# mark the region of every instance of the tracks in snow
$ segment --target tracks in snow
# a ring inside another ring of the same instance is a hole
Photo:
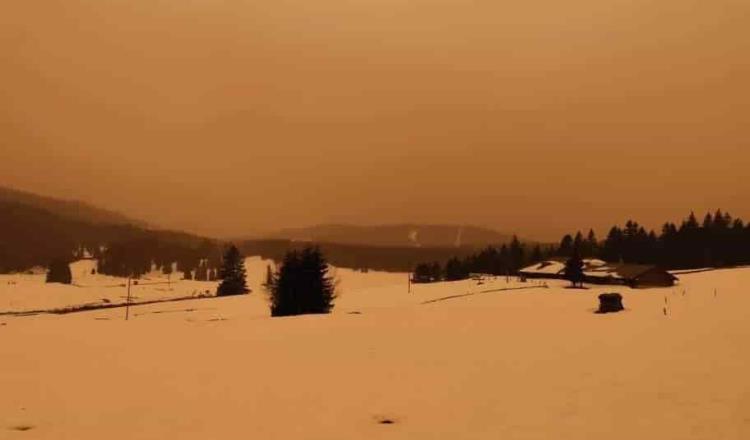
[[[471,296],[484,293],[489,293],[506,291],[529,290],[529,289],[548,288],[544,286],[525,286],[523,287],[505,288],[495,289],[491,289],[463,294],[457,294],[430,300],[419,303],[422,305],[434,303],[465,297]]]

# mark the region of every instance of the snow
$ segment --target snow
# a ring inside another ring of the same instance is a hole
[[[335,269],[341,293],[332,315],[269,319],[266,300],[260,288],[268,261],[247,259],[252,295],[133,307],[130,321],[124,321],[122,308],[64,315],[0,316],[0,438],[57,439],[223,439],[246,438],[271,439],[498,439],[589,439],[750,439],[750,380],[748,376],[750,325],[748,318],[750,269],[729,269],[682,275],[678,287],[634,290],[619,286],[572,290],[558,280],[520,282],[503,278],[414,285],[408,294],[407,275]],[[120,295],[123,288],[97,288],[117,279],[86,275],[84,265],[73,274],[93,285],[83,288],[43,284],[43,279],[1,275],[0,310],[7,311],[12,296],[14,309],[95,301],[110,289]],[[610,315],[594,315],[598,294],[607,291],[622,292],[627,311]],[[175,295],[205,287],[211,290],[213,283],[179,281],[174,285]],[[173,295],[153,285],[143,286],[138,296]],[[387,426],[377,422],[385,417],[396,422]]]
[[[119,303],[127,300],[127,279],[90,273],[96,266],[96,260],[81,260],[71,263],[72,285],[64,285],[55,283],[45,284],[46,272],[40,269],[31,274],[24,273],[7,275],[0,275],[0,312],[15,311],[26,311],[59,308],[90,303]],[[187,280],[180,280],[182,273],[172,274],[169,278],[159,272],[153,272],[131,283],[131,299],[135,302],[190,296],[216,292],[216,283]]]
[[[552,260],[535,264],[531,266],[521,269],[522,273],[535,274],[539,274],[556,275],[560,273],[565,269],[565,265],[563,262]]]

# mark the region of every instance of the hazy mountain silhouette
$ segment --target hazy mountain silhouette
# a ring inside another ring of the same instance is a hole
[[[500,233],[491,229],[473,226],[409,224],[379,225],[324,224],[308,227],[282,229],[275,233],[270,234],[268,238],[315,242],[336,243],[341,244],[390,247],[437,247],[441,248],[452,247],[481,247],[491,244],[507,243],[511,241],[512,235]]]
[[[74,250],[84,247],[91,250],[113,242],[124,242],[132,240],[148,240],[160,244],[166,249],[181,247],[196,247],[204,243],[208,239],[187,233],[162,230],[153,230],[143,227],[144,223],[130,219],[121,214],[97,208],[81,202],[69,201],[50,198],[0,187],[0,273],[15,270],[21,270],[37,265],[46,265],[55,259],[70,259]]]
[[[0,202],[23,205],[43,210],[62,218],[92,224],[129,225],[140,227],[147,227],[147,222],[130,218],[121,213],[96,207],[84,202],[73,200],[66,200],[38,195],[28,192],[0,186]]]

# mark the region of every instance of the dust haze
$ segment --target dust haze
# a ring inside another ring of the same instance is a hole
[[[0,10],[0,183],[53,196],[81,199],[170,227],[225,237],[326,222],[373,223],[416,222],[476,224],[539,239],[557,239],[563,231],[590,226],[601,230],[630,216],[654,228],[657,221],[718,208],[749,218],[750,186],[747,182],[750,102],[750,4],[743,0],[494,1],[347,0],[303,1],[182,1],[8,0]]]

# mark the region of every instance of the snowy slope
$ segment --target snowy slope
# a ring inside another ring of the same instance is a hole
[[[107,310],[62,316],[0,317],[0,438],[57,439],[358,439],[596,439],[750,439],[750,381],[748,377],[750,325],[747,315],[750,268],[681,275],[681,285],[666,289],[632,290],[620,288],[628,311],[614,315],[594,315],[597,294],[610,289],[566,290],[562,282],[553,281],[546,287],[502,279],[419,285],[407,294],[406,274],[360,273],[337,269],[342,295],[332,315],[270,319],[263,294],[137,307],[133,319],[123,322],[121,310]],[[266,262],[250,258],[247,270],[256,288],[265,270]],[[529,286],[526,290],[490,291]],[[386,418],[395,424],[377,423]]]

